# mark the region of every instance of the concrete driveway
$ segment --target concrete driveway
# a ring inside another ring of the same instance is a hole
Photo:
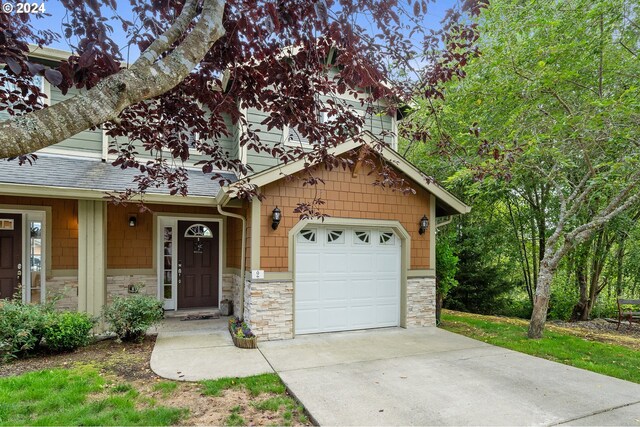
[[[261,352],[293,393],[305,406],[320,425],[549,425],[560,424],[583,425],[640,425],[640,385],[601,375],[493,346],[435,328],[405,329],[389,329],[301,336],[293,340],[260,343]]]

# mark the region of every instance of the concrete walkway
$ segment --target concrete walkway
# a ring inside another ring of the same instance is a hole
[[[239,349],[234,346],[227,328],[228,317],[223,317],[219,319],[183,321],[179,318],[166,318],[158,328],[158,336],[151,357],[150,365],[152,370],[161,377],[182,381],[196,381],[208,379],[216,379],[224,377],[243,377],[272,372],[273,371],[262,355],[259,350]]]

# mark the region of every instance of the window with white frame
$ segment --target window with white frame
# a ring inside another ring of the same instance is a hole
[[[44,95],[39,98],[39,102],[42,106],[46,105],[50,105],[50,96],[49,85],[46,81],[43,76],[39,75],[35,75],[30,78],[33,83],[33,85],[39,88],[40,92]],[[2,79],[2,84],[1,82],[3,92],[9,92],[18,91],[18,87],[15,83]],[[0,67],[0,74],[6,75],[6,70]]]
[[[22,228],[11,220],[11,228],[9,228],[8,219],[0,220],[8,231],[14,230],[16,233],[20,233],[22,237],[22,249],[21,247],[22,259],[22,300],[26,303],[44,303],[46,300],[46,267],[47,253],[46,230],[46,212],[33,210],[18,211],[10,210],[1,210],[0,219],[3,213],[12,214],[20,214],[22,217]]]

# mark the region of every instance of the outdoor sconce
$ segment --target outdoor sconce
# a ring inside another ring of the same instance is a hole
[[[277,229],[281,220],[281,212],[278,208],[277,206],[273,209],[272,214],[272,229],[275,230]]]
[[[424,214],[419,223],[419,234],[421,235],[425,233],[428,227],[429,223],[428,218]]]
[[[129,227],[135,227],[137,224],[137,216],[134,214],[130,214],[128,220]]]

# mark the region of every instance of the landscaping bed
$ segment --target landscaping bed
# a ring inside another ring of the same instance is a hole
[[[33,424],[56,425],[310,425],[302,407],[288,394],[277,375],[269,374],[239,379],[233,378],[195,383],[167,381],[157,376],[150,369],[149,362],[156,336],[148,336],[140,343],[120,343],[113,339],[105,340],[64,354],[51,354],[41,353],[0,365],[0,399],[3,403],[0,413],[0,425]],[[21,393],[28,388],[32,390],[27,394]]]

